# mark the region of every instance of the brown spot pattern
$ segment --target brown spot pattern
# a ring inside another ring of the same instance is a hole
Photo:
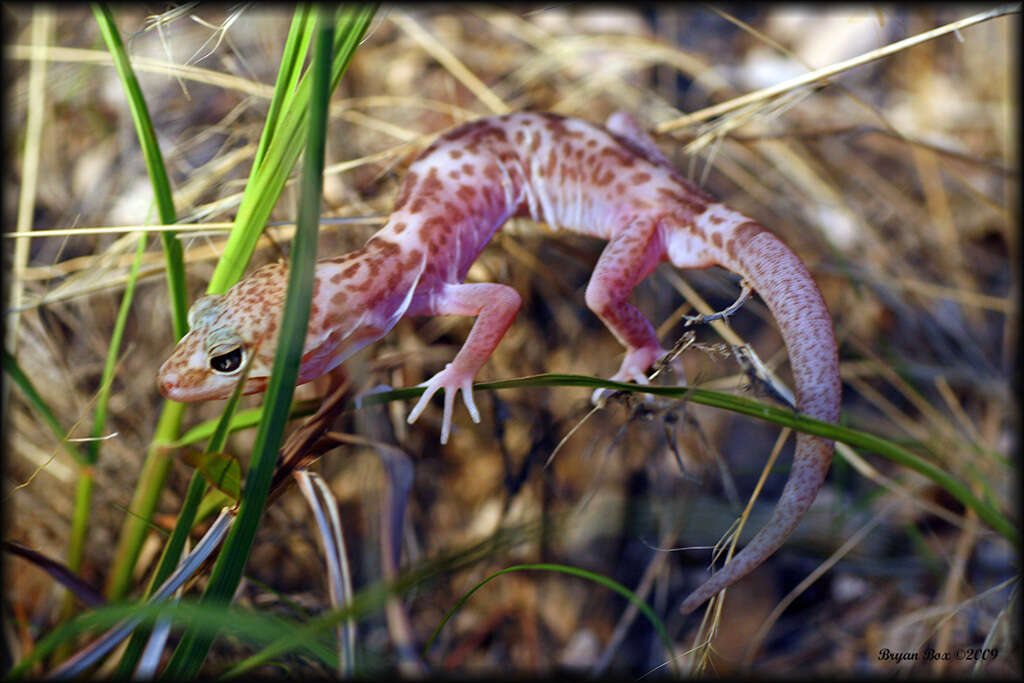
[[[599,187],[605,186],[609,184],[614,180],[615,176],[612,170],[601,165],[595,165],[591,175],[591,183]]]
[[[440,230],[444,229],[446,221],[442,217],[438,216],[433,216],[422,223],[419,229],[418,233],[422,241],[427,242],[432,234]]]
[[[448,220],[451,224],[460,225],[466,217],[459,207],[456,203],[446,201],[444,204],[445,213]]]
[[[431,167],[427,175],[422,182],[418,190],[418,194],[425,196],[433,196],[443,190],[443,185],[438,176],[438,169],[435,167]]]
[[[542,112],[538,115],[544,119],[546,128],[556,137],[562,137],[568,133],[568,129],[565,123],[565,117],[549,112]]]
[[[386,283],[389,293],[394,293],[398,288],[402,280],[402,271],[398,268],[393,268],[390,272]]]
[[[541,136],[540,134],[535,134],[532,139],[530,144],[529,153],[532,155],[536,154],[540,147],[542,143]]]
[[[406,176],[403,182],[400,186],[399,192],[392,211],[398,211],[402,209],[408,200],[418,179],[417,174],[411,170]]]
[[[685,194],[681,192],[667,188],[662,187],[657,189],[657,194],[663,198],[674,203],[677,207],[682,209],[687,212],[692,216],[700,215],[706,211],[707,207],[707,203],[701,198],[690,193]]]
[[[760,225],[751,221],[748,221],[736,227],[733,232],[732,237],[725,242],[725,248],[727,253],[733,260],[737,260],[737,254],[740,253],[749,241],[758,234],[764,231]]]
[[[546,165],[543,169],[543,175],[548,176],[553,176],[557,167],[559,159],[554,146],[553,145],[549,151]]]
[[[380,259],[382,258],[387,259],[398,253],[400,249],[398,245],[395,243],[380,237],[372,238],[367,244],[371,244],[379,250],[380,254],[377,258]]]
[[[614,160],[613,163],[625,168],[632,167],[636,161],[636,155],[629,154],[616,147],[606,146],[599,151],[599,155],[605,157],[610,157]]]

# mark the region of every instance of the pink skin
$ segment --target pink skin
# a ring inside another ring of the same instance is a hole
[[[449,437],[455,395],[460,389],[473,422],[480,422],[470,386],[508,328],[522,303],[516,291],[501,284],[462,284],[466,272],[496,231],[511,216],[526,215],[550,225],[608,240],[585,293],[585,300],[627,350],[614,380],[647,383],[645,370],[665,354],[648,319],[628,301],[634,287],[664,259],[683,269],[721,266],[741,275],[772,310],[790,355],[799,412],[831,423],[838,420],[840,397],[837,351],[831,320],[819,290],[801,261],[775,236],[747,218],[717,202],[683,178],[628,115],[616,112],[603,127],[550,114],[526,112],[479,120],[459,127],[440,137],[411,165],[387,224],[357,252],[319,262],[299,382],[307,382],[331,370],[351,354],[384,336],[403,315],[457,315],[477,317],[467,341],[451,363],[425,383],[426,390],[408,416],[413,423],[437,391],[445,390],[441,442]],[[228,397],[242,368],[224,359],[253,360],[245,393],[263,392],[269,374],[286,280],[285,266],[274,264],[259,269],[222,296],[201,298],[190,311],[190,331],[160,369],[158,380],[162,394],[175,401],[195,401]],[[751,571],[779,548],[812,503],[830,465],[832,442],[799,433],[791,473],[770,521],[744,549],[685,600],[680,609],[689,612]],[[218,358],[220,373],[210,368],[212,358]]]

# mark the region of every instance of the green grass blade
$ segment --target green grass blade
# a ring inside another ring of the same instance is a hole
[[[159,217],[162,224],[171,225],[177,221],[173,200],[173,195],[151,118],[128,55],[121,40],[113,17],[105,4],[97,3],[92,6],[95,17],[125,91],[153,188]],[[188,307],[182,248],[175,232],[169,231],[160,233],[164,249],[175,339],[180,339],[187,330],[187,313]]]
[[[265,123],[253,162],[249,182],[253,181],[277,129],[282,110],[292,98],[302,73],[301,69],[312,34],[313,22],[309,21],[310,9],[307,3],[297,6],[290,28],[282,56],[274,91],[267,114]]]
[[[105,588],[105,594],[109,600],[117,600],[125,594],[131,584],[136,561],[161,494],[173,460],[167,447],[176,437],[179,432],[186,404],[165,401],[133,495],[128,507],[129,512],[124,521]]]
[[[139,269],[146,244],[145,236],[140,236],[134,260],[131,266],[112,334],[96,400],[92,434],[92,440],[87,443],[85,457],[86,467],[80,470],[73,513],[66,564],[71,571],[79,571],[83,557],[89,521],[93,478],[92,467],[98,462],[107,415],[111,390],[117,366],[117,362],[132,302]],[[69,610],[71,605],[69,595],[65,607]]]
[[[234,226],[208,288],[208,293],[221,293],[242,276],[265,224],[306,142],[311,91],[310,74],[306,71],[290,100],[283,106],[279,124],[274,132],[265,156],[250,181],[238,210]],[[375,7],[344,7],[336,23],[338,37],[334,45],[335,50],[330,81],[333,91],[340,79],[374,14]]]
[[[98,462],[107,415],[111,390],[130,309],[134,296],[134,292],[142,257],[145,252],[146,235],[140,235],[134,259],[129,272],[115,324],[108,347],[108,351],[95,404],[92,438],[86,445],[85,466],[79,469],[65,564],[69,570],[75,573],[81,570],[89,527],[94,479],[94,467]],[[69,591],[63,597],[59,621],[64,621],[74,613],[77,607],[74,597]]]
[[[81,465],[85,465],[85,456],[74,444],[67,441],[68,434],[60,424],[55,414],[49,406],[42,398],[29,379],[21,369],[16,360],[5,347],[3,353],[3,368],[11,379],[20,389],[31,406],[43,420],[66,451]]]
[[[81,614],[57,628],[53,629],[43,638],[38,641],[29,653],[5,674],[5,678],[13,680],[27,677],[38,663],[57,648],[80,635],[112,627],[126,619],[139,618],[143,627],[152,627],[158,619],[168,619],[178,626],[185,626],[204,634],[212,634],[229,628],[236,637],[255,643],[272,642],[303,627],[301,623],[242,608],[204,605],[188,601],[177,603],[161,603],[152,605],[124,604],[110,605]],[[336,660],[336,654],[332,649],[328,638],[308,637],[294,644],[292,650],[309,654],[329,668]]]
[[[635,605],[654,627],[665,648],[666,654],[675,668],[675,661],[673,657],[673,644],[663,623],[650,607],[626,587],[605,576],[579,568],[565,565],[540,563],[511,566],[486,577],[461,597],[443,618],[423,648],[423,657],[427,656],[430,647],[444,626],[461,606],[480,588],[494,579],[505,574],[516,571],[533,570],[558,572],[587,579],[612,590],[626,598]]]
[[[686,400],[747,415],[782,426],[847,444],[879,455],[918,472],[933,481],[966,506],[974,510],[982,520],[1016,546],[1020,541],[1019,529],[992,505],[976,496],[969,487],[938,467],[892,442],[867,433],[807,417],[789,410],[744,397],[696,388],[629,384],[584,376],[564,374],[544,374],[524,378],[484,383],[473,385],[476,390],[548,386],[575,386],[593,388],[606,388],[634,393],[644,393]],[[361,399],[362,405],[367,406],[418,396],[423,392],[423,387],[410,387],[366,396]]]
[[[210,438],[218,427],[219,421],[210,420],[191,428],[179,437],[170,447],[177,448],[193,444]],[[256,427],[259,422],[262,412],[260,407],[239,412],[234,415],[228,427],[229,433]],[[310,415],[316,410],[320,403],[318,399],[313,399],[294,403],[290,417],[293,419]]]
[[[327,108],[331,93],[329,67],[333,46],[333,25],[318,15],[316,43],[312,67],[310,121],[296,233],[292,250],[287,293],[280,330],[302,330],[298,335],[279,334],[272,373],[269,380],[263,414],[256,437],[253,456],[237,519],[216,562],[201,605],[228,605],[241,578],[266,501],[295,386],[311,306],[326,133]],[[199,634],[191,627],[184,635],[167,668],[166,675],[172,678],[191,678],[198,674],[213,640],[213,634]]]
[[[340,622],[368,615],[383,608],[390,594],[401,595],[431,582],[434,577],[457,573],[518,547],[529,538],[537,538],[543,525],[549,525],[552,520],[546,520],[542,525],[538,520],[509,527],[502,527],[491,536],[463,548],[445,553],[420,563],[417,567],[409,569],[391,583],[379,581],[363,588],[355,595],[349,605],[320,615],[303,624],[301,628],[270,643],[261,651],[238,663],[226,672],[225,677],[235,677],[271,661],[276,657],[292,651],[303,642],[329,634]]]
[[[97,396],[92,433],[93,440],[88,442],[86,448],[86,460],[89,465],[94,465],[98,462],[101,443],[100,439],[104,433],[111,389],[116,371],[118,358],[134,295],[134,291],[142,258],[145,252],[146,240],[144,234],[139,240],[135,256],[130,269],[115,324],[108,347],[108,351]]]
[[[382,583],[375,583],[360,591],[350,603],[336,610],[332,610],[305,623],[293,632],[271,641],[264,649],[234,665],[222,676],[227,679],[235,678],[271,661],[276,657],[292,652],[303,643],[329,633],[339,624],[360,615],[368,614],[380,609],[385,605],[390,589]],[[334,653],[333,667],[337,666],[337,653]]]
[[[344,6],[337,11],[336,28],[336,38],[333,49],[334,53],[330,83],[331,93],[336,90],[355,52],[371,23],[380,3],[369,3],[371,4],[350,7]]]
[[[184,408],[179,404],[165,403],[152,444],[149,450],[129,508],[132,513],[126,518],[121,530],[113,564],[109,573],[106,589],[106,596],[117,599],[127,589],[148,523],[164,485],[170,463],[159,449],[159,444],[174,439],[179,431]],[[93,12],[124,89],[151,181],[160,222],[169,225],[176,221],[172,192],[152,122],[139,85],[109,9],[104,4],[93,4]],[[164,251],[173,330],[177,340],[187,331],[187,299],[182,248],[176,234],[172,231],[160,233]]]
[[[20,389],[30,404],[48,426],[60,443],[74,459],[80,468],[79,477],[76,483],[75,503],[73,510],[72,527],[67,555],[70,559],[77,556],[79,567],[81,558],[83,545],[80,539],[84,539],[87,516],[82,514],[81,510],[87,511],[90,503],[93,478],[84,471],[86,467],[86,456],[73,444],[67,441],[67,433],[61,426],[56,416],[48,404],[44,401],[11,354],[4,348],[3,353],[3,366],[6,373]],[[72,615],[72,603],[68,597],[62,606],[61,617],[66,618]]]
[[[203,495],[207,487],[206,480],[200,472],[196,471],[192,477],[173,532],[164,548],[158,567],[146,592],[147,596],[169,576],[177,564]],[[140,627],[133,635],[117,667],[114,678],[118,680],[126,680],[130,678],[143,652],[151,629]]]

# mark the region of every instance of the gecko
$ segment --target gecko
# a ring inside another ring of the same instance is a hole
[[[472,393],[472,382],[510,326],[523,300],[513,288],[499,283],[464,283],[467,271],[498,229],[511,217],[520,216],[607,241],[585,290],[584,301],[625,348],[625,356],[611,380],[647,384],[646,370],[666,355],[650,322],[629,300],[632,291],[663,260],[681,269],[700,269],[717,265],[738,274],[759,295],[775,319],[790,358],[798,412],[820,420],[837,422],[840,405],[838,354],[830,315],[817,285],[801,260],[775,235],[751,219],[717,201],[683,177],[631,115],[617,111],[602,125],[545,112],[519,112],[465,123],[436,138],[408,168],[386,223],[357,251],[318,261],[298,384],[326,374],[363,347],[383,337],[403,316],[452,315],[476,317],[466,340],[452,361],[430,378],[407,420],[414,423],[437,392],[444,390],[441,442],[449,440],[455,396],[459,392],[473,422],[481,421]],[[228,398],[246,362],[251,362],[244,394],[266,390],[287,282],[286,264],[265,264],[221,295],[205,295],[195,302],[187,315],[190,328],[158,372],[158,387],[166,398],[183,402]],[[831,464],[833,442],[799,432],[791,472],[769,521],[736,556],[685,598],[680,608],[685,614],[750,572],[780,547],[811,505]]]

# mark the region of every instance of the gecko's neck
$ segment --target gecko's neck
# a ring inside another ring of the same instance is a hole
[[[462,203],[445,198],[433,198],[429,201],[412,201],[413,206],[394,212],[388,221],[366,244],[367,255],[362,258],[381,258],[407,264],[417,264],[425,258],[425,278],[430,281],[460,282],[493,235],[512,213],[511,204],[500,189],[484,189],[470,202]]]
[[[318,289],[317,298],[322,301],[326,312],[344,316],[348,319],[358,319],[371,326],[385,330],[391,327],[408,305],[408,301],[424,269],[424,251],[411,242],[396,239],[392,232],[383,229],[377,233],[360,249],[340,257],[322,261],[317,270]]]

